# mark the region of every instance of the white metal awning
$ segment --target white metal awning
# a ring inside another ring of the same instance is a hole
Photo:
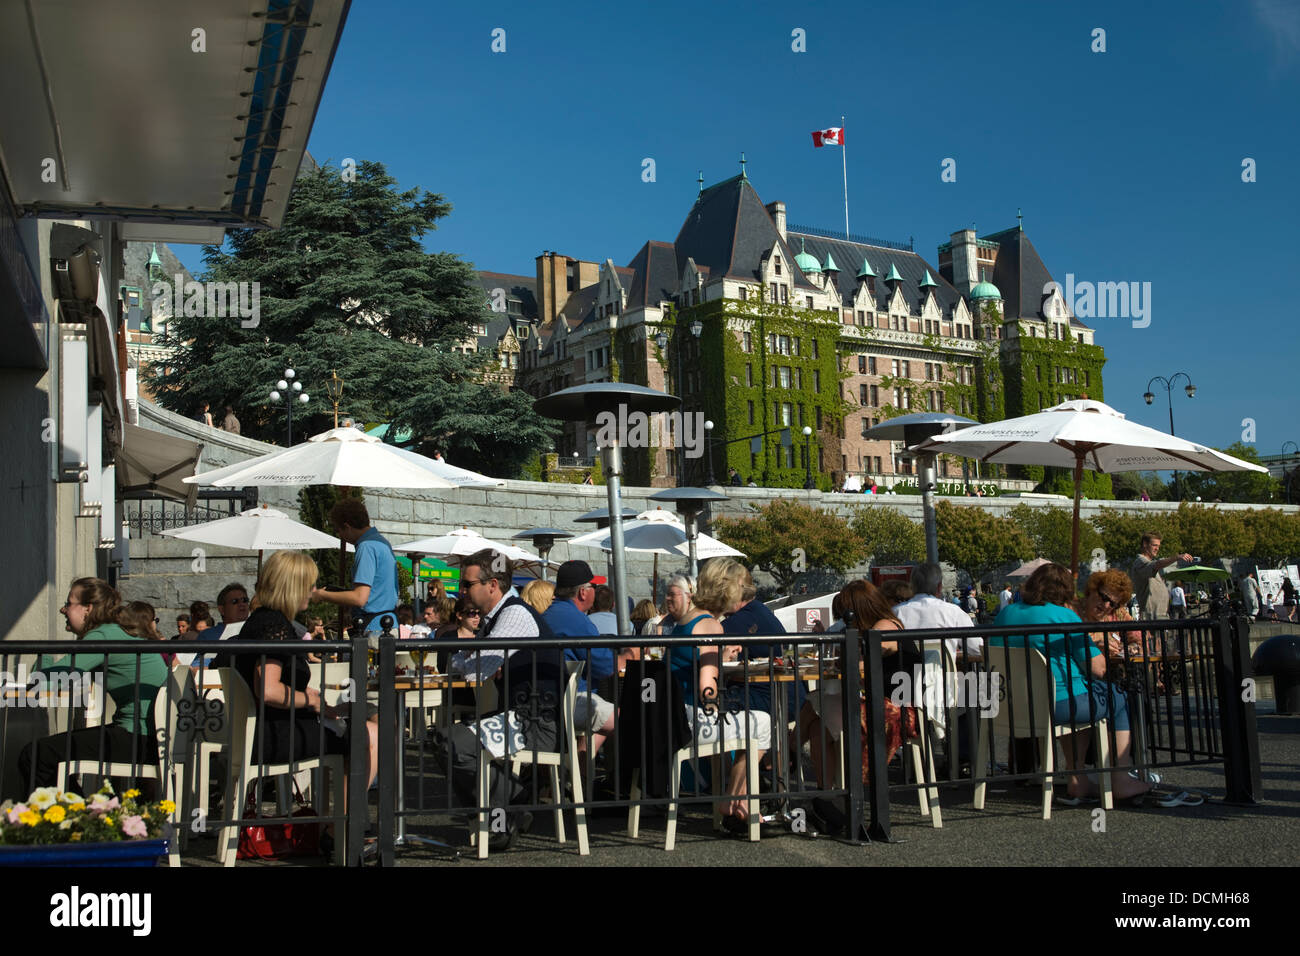
[[[0,86],[7,92],[0,116],[0,166],[14,204],[23,212],[65,219],[92,218],[163,224],[196,236],[215,227],[277,226],[281,223],[351,0],[67,0],[14,0],[0,5]]]

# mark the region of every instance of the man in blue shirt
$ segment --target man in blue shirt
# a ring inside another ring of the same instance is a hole
[[[579,750],[584,749],[586,738],[585,730],[591,730],[591,753],[595,755],[614,728],[614,705],[595,693],[591,685],[614,676],[618,663],[614,650],[609,648],[565,649],[566,660],[586,662],[585,672],[579,679],[575,718]],[[600,632],[587,614],[596,599],[591,568],[585,561],[576,560],[563,563],[558,569],[553,602],[542,618],[556,637],[597,637]]]
[[[357,624],[367,634],[378,635],[387,614],[392,616],[392,629],[397,632],[396,608],[398,601],[398,579],[396,559],[388,541],[371,527],[368,512],[361,499],[349,497],[338,501],[331,510],[330,518],[337,536],[356,547],[353,566],[353,588],[346,591],[330,591],[314,587],[311,599],[361,609],[355,615]]]

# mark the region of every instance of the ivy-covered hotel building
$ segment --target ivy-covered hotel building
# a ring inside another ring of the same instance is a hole
[[[548,250],[536,259],[536,277],[482,273],[489,301],[509,303],[499,342],[483,339],[478,348],[506,348],[515,384],[538,397],[571,385],[616,380],[670,391],[714,423],[709,443],[713,477],[725,483],[730,468],[766,487],[803,487],[808,471],[821,489],[839,487],[850,475],[885,488],[909,479],[915,470],[901,443],[864,439],[861,432],[881,420],[909,412],[944,409],[986,422],[1029,413],[1071,397],[1102,398],[1103,351],[1093,343],[1093,330],[1071,316],[1045,265],[1020,226],[979,238],[973,229],[954,232],[932,265],[903,243],[832,234],[789,224],[783,202],[763,203],[745,173],[701,190],[673,242],[647,241],[627,266],[576,260]],[[666,428],[652,447],[629,455],[632,482],[659,485],[704,483],[711,462],[677,454],[678,434]],[[595,455],[594,434],[570,424],[555,449],[560,459]],[[939,481],[961,482],[960,459],[940,459]]]

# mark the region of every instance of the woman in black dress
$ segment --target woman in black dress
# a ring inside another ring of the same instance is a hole
[[[309,687],[310,667],[303,653],[237,653],[234,646],[243,641],[282,641],[298,649],[303,646],[291,618],[305,608],[319,572],[313,560],[303,551],[278,551],[263,563],[250,616],[239,633],[229,639],[231,666],[245,679],[252,693],[258,719],[253,748],[254,758],[271,764],[329,754],[343,754],[346,768],[350,748],[347,738],[322,725],[321,718],[344,717],[344,712],[322,702],[319,690]],[[377,762],[377,722],[368,720],[369,752],[366,779],[372,781]]]

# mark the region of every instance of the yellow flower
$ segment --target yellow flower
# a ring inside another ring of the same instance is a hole
[[[132,799],[140,795],[140,790],[132,788],[125,791],[123,795],[123,799]]]
[[[85,804],[82,802],[75,802],[77,803],[70,804],[68,809],[72,811],[83,811],[85,808]]]
[[[83,836],[80,832],[75,832],[70,835],[69,842],[79,842]]]
[[[36,826],[40,821],[40,816],[34,811],[30,809],[19,815],[19,821],[23,824],[29,826]]]
[[[170,815],[175,812],[176,805],[173,801],[167,800],[162,800],[159,805],[160,810],[165,814]]]
[[[56,804],[50,807],[45,811],[44,816],[45,821],[53,823],[61,823],[64,819],[66,815],[66,810],[61,806]]]

